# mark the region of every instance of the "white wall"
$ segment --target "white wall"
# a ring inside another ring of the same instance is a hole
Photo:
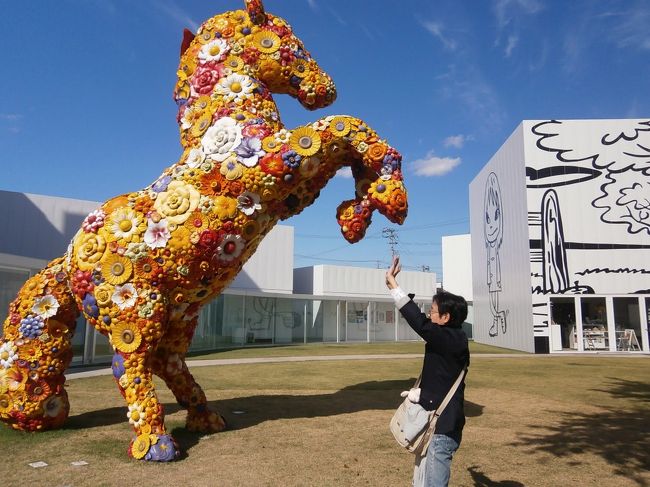
[[[464,235],[442,236],[442,250],[443,286],[446,291],[463,296],[469,302],[473,301],[472,279],[471,234],[464,234]]]
[[[274,293],[284,293],[291,294],[293,290],[293,236],[294,230],[292,226],[276,225],[264,238],[255,252],[243,267],[242,270],[228,288],[235,291],[250,290]]]
[[[343,296],[358,297],[363,299],[384,298],[390,297],[385,284],[385,269],[376,269],[342,266],[319,265],[313,267],[313,294],[317,296]],[[399,285],[407,292],[416,294],[416,299],[430,300],[435,292],[436,274],[431,273],[408,271],[402,271],[398,278]],[[296,293],[305,293],[306,289],[297,289]]]
[[[528,205],[532,283],[536,334],[548,336],[547,309],[547,294],[579,294],[589,292],[605,294],[621,294],[647,292],[650,288],[650,177],[650,120],[631,119],[627,120],[588,120],[524,121]]]
[[[502,347],[534,352],[534,345],[530,291],[528,232],[526,198],[523,129],[520,125],[470,184],[470,222],[473,271],[472,275],[474,306],[474,339],[479,342]],[[486,194],[492,194],[494,198],[486,198]]]

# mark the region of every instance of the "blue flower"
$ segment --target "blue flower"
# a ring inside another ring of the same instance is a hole
[[[282,155],[283,161],[285,165],[291,169],[296,169],[300,166],[301,156],[294,151],[293,150],[289,150]]]
[[[113,372],[113,376],[118,380],[125,372],[124,362],[124,358],[117,352],[113,357],[111,367]]]
[[[83,306],[83,310],[86,315],[92,318],[97,318],[99,315],[99,309],[97,305],[97,301],[92,294],[86,293],[82,301]]]
[[[41,335],[44,327],[44,321],[42,317],[35,315],[29,315],[20,322],[19,331],[24,337],[29,338],[36,338]]]
[[[260,155],[263,155],[260,139],[253,137],[245,137],[240,144],[235,150],[237,154],[237,159],[243,164],[248,167],[254,167],[257,163]]]
[[[179,453],[174,441],[170,435],[160,435],[156,444],[152,445],[145,457],[146,460],[153,461],[167,462],[173,460],[179,456]]]
[[[166,176],[161,177],[155,182],[154,182],[152,186],[152,190],[155,192],[162,192],[166,190],[172,178],[168,175],[164,175]]]

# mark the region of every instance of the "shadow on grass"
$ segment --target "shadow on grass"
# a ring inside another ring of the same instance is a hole
[[[620,378],[608,377],[607,380],[609,381],[604,389],[594,389],[594,391],[600,392],[608,394],[617,399],[627,399],[639,403],[643,402],[650,403],[650,382],[644,382],[621,379]]]
[[[217,411],[226,418],[230,430],[239,430],[251,427],[266,421],[282,419],[325,417],[371,410],[395,410],[401,401],[399,392],[408,389],[415,379],[411,378],[406,380],[372,381],[352,385],[330,394],[304,395],[254,395],[229,399],[210,401],[209,406],[211,410]],[[63,427],[64,430],[74,430],[126,423],[126,407],[113,407],[70,416]],[[172,433],[181,447],[181,451],[186,451],[197,443],[204,434],[187,432],[184,428],[173,428]],[[482,414],[484,406],[465,401],[465,412],[467,417],[476,417]],[[173,414],[182,408],[174,403],[166,403],[164,407],[165,414]]]
[[[474,487],[524,487],[524,484],[517,481],[509,480],[497,481],[493,481],[482,472],[480,471],[478,466],[472,466],[467,469],[471,476],[474,483]]]
[[[585,453],[599,456],[614,468],[615,473],[631,479],[641,486],[649,486],[647,473],[650,469],[650,437],[647,432],[650,421],[650,410],[621,410],[614,408],[608,408],[605,412],[594,414],[558,412],[557,422],[545,426],[535,425],[530,426],[535,432],[521,436],[514,446],[528,447],[533,451],[549,453],[559,458],[569,455]]]

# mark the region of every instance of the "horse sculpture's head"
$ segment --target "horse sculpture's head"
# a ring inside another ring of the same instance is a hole
[[[360,123],[356,128],[353,121],[347,138],[351,140],[351,146],[344,156],[349,160],[355,182],[356,199],[341,202],[337,210],[337,220],[345,239],[352,243],[362,240],[371,221],[372,213],[376,210],[393,223],[402,224],[406,218],[408,210],[407,193],[402,179],[401,162],[402,158],[399,152],[387,144],[385,140],[379,139],[372,129]]]
[[[271,101],[270,93],[287,94],[295,98],[307,109],[313,110],[330,105],[336,98],[336,88],[330,76],[325,73],[312,58],[299,39],[294,35],[290,26],[282,19],[265,12],[260,0],[245,0],[246,10],[231,11],[215,16],[203,23],[196,35],[186,30],[181,49],[181,57],[174,97],[181,108],[201,97],[219,98],[219,82],[231,74],[238,74],[255,83],[255,93]],[[239,86],[236,88],[245,90],[249,86]]]

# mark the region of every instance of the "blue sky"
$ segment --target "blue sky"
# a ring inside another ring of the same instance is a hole
[[[410,214],[402,228],[393,225],[377,213],[364,241],[351,246],[341,238],[334,214],[339,201],[353,197],[353,181],[342,175],[331,181],[314,205],[287,222],[295,227],[295,265],[331,264],[385,267],[391,255],[388,240],[382,237],[384,227],[397,229],[399,253],[407,270],[427,267],[441,276],[441,236],[469,232],[468,184],[523,119],[648,118],[650,111],[650,2],[629,0],[373,0],[265,0],[266,10],[287,20],[323,69],[333,77],[338,89],[338,100],[324,111],[308,112],[287,96],[276,97],[283,123],[289,128],[332,114],[349,114],[363,119],[403,154],[404,179],[409,192]],[[147,186],[181,155],[173,92],[183,27],[195,30],[205,19],[223,11],[243,8],[243,0],[78,0],[3,2],[0,35],[2,63],[0,117],[0,189],[100,201]]]

